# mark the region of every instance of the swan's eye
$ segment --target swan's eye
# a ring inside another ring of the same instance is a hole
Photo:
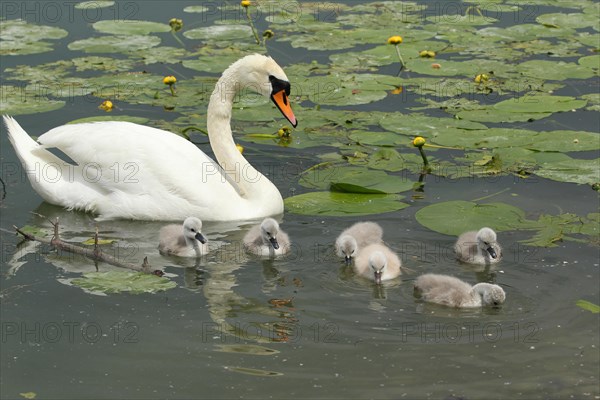
[[[191,228],[189,229],[193,232],[195,232],[197,231],[193,228]]]

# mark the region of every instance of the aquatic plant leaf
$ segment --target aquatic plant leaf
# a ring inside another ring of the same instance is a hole
[[[489,122],[493,123],[510,122],[525,122],[542,119],[553,114],[550,112],[538,112],[532,113],[507,111],[495,109],[493,107],[474,110],[467,110],[461,111],[456,114],[456,118],[479,122]]]
[[[74,8],[77,9],[96,9],[110,7],[114,5],[116,1],[108,0],[94,0],[90,1],[85,1],[75,4]]]
[[[105,35],[107,36],[94,37],[75,41],[68,44],[68,48],[73,51],[82,51],[88,53],[126,53],[150,48],[160,45],[161,39],[157,37],[148,35],[131,35],[127,36],[117,35]]]
[[[381,127],[387,130],[412,137],[419,135],[425,137],[426,139],[447,133],[451,131],[458,135],[471,130],[475,130],[480,131],[488,128],[481,123],[451,118],[440,118],[414,113],[410,114],[392,113],[385,113],[378,117],[378,122]]]
[[[0,22],[0,55],[26,55],[47,52],[52,50],[52,43],[45,40],[56,40],[66,37],[69,33],[65,30],[60,28],[49,26],[32,24],[19,19],[11,20],[2,19]]]
[[[65,106],[65,101],[51,99],[40,95],[35,89],[29,90],[27,88],[8,85],[2,85],[0,88],[0,114],[17,115],[32,114],[57,110]]]
[[[600,55],[589,55],[591,56],[586,56],[579,58],[578,63],[578,64],[583,66],[585,67],[592,68],[597,70],[600,69]]]
[[[265,355],[270,356],[275,354],[280,353],[280,351],[263,346],[250,344],[218,344],[217,346],[218,350],[217,351],[229,353],[245,354],[260,355]]]
[[[110,293],[114,293],[129,292],[133,294],[150,293],[154,293],[171,289],[177,286],[174,282],[169,279],[150,274],[146,274],[138,272],[120,271],[109,271],[105,272],[96,272],[84,273],[81,278],[76,278],[71,280],[72,284],[93,292]]]
[[[487,226],[497,231],[501,231],[525,229],[531,229],[537,226],[537,222],[526,220],[524,211],[514,206],[503,203],[491,203],[481,204],[469,201],[459,200],[454,201],[449,201],[433,204],[420,209],[415,215],[416,220],[422,225],[434,231],[449,235],[458,235],[466,231],[473,230],[477,230],[482,227]]]
[[[365,194],[332,192],[327,191],[323,192],[310,192],[287,198],[284,200],[285,206],[287,211],[295,214],[327,216],[359,216],[377,214],[395,211],[408,207],[410,205],[399,201],[404,197],[399,195]]]
[[[577,306],[585,310],[589,311],[593,313],[600,313],[600,306],[598,306],[598,305],[585,300],[578,300],[576,303]]]
[[[248,375],[264,377],[271,376],[280,376],[285,375],[280,372],[258,369],[244,367],[240,367],[226,366],[225,369],[235,372],[244,374]]]
[[[142,117],[123,115],[102,115],[100,116],[95,116],[83,118],[78,119],[67,122],[67,124],[72,124],[92,122],[103,121],[123,121],[135,123],[140,124],[145,124],[150,121],[148,118]]]
[[[567,79],[588,79],[598,74],[593,69],[583,65],[561,61],[539,60],[529,60],[531,61],[526,61],[516,66],[516,71],[526,76],[531,76],[537,78],[542,78],[549,80],[557,80],[559,81]]]
[[[213,25],[213,26],[197,28],[185,31],[183,34],[186,38],[194,40],[239,40],[246,37],[249,40],[253,40],[253,36],[252,29],[247,25]]]
[[[98,239],[98,245],[105,245],[113,243],[117,240],[113,239]],[[94,238],[90,238],[82,242],[82,244],[87,245],[95,245],[95,240]]]
[[[209,10],[210,8],[206,6],[199,5],[197,6],[188,6],[183,9],[184,12],[189,13],[201,13]]]
[[[303,172],[298,184],[308,188],[319,189],[330,189],[333,191],[356,193],[377,193],[382,194],[386,193],[390,194],[403,192],[413,188],[414,182],[402,178],[402,177],[390,175],[383,171],[375,170],[371,170],[367,168],[343,166],[328,164],[315,167]]]
[[[550,26],[572,28],[577,29],[589,27],[594,27],[598,32],[600,24],[600,20],[598,18],[598,13],[597,15],[581,13],[553,13],[549,14],[542,14],[536,18],[536,22],[537,22],[543,25]]]
[[[588,159],[578,159],[568,158],[570,159],[557,162],[541,163],[539,168],[535,172],[538,176],[556,181],[565,182],[569,182],[581,184],[592,184],[600,182],[600,158],[590,160]]]
[[[535,113],[539,112],[543,113],[554,112],[563,112],[584,107],[588,103],[584,100],[578,100],[572,97],[568,96],[538,95],[526,96],[505,100],[494,104],[493,109],[506,112],[521,113]]]
[[[171,27],[168,24],[148,21],[115,19],[113,20],[103,20],[95,22],[92,26],[97,31],[108,34],[119,35],[146,35],[150,33],[161,32],[167,32],[171,31]]]

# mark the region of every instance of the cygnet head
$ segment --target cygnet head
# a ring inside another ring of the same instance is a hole
[[[184,220],[183,227],[183,234],[187,242],[192,242],[196,240],[203,244],[207,243],[207,239],[203,236],[201,232],[202,224],[201,220],[195,217],[189,217]]]
[[[340,237],[338,241],[338,255],[344,257],[347,265],[351,263],[353,257],[355,257],[357,252],[358,246],[356,239],[352,236],[348,235],[343,235],[345,236]]]
[[[505,299],[505,292],[500,286],[496,285],[490,285],[483,291],[482,298],[482,304],[486,306],[498,306],[503,303],[504,303]]]
[[[369,260],[369,264],[374,274],[374,279],[376,284],[381,284],[382,280],[383,271],[387,264],[387,258],[383,253],[379,251],[375,251],[370,255]]]
[[[279,232],[279,227],[278,222],[271,218],[266,218],[261,224],[260,228],[261,232],[261,236],[265,245],[270,244],[275,250],[279,249],[279,244],[277,240],[277,235]]]
[[[496,234],[491,228],[485,227],[479,230],[476,236],[477,243],[480,248],[488,253],[494,259],[498,257],[496,252],[493,247],[493,244],[495,244],[497,239]]]

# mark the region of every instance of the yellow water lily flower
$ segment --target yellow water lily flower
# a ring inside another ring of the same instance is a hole
[[[277,133],[280,138],[289,138],[291,135],[292,131],[290,127],[286,126],[281,128],[280,128]]]
[[[436,55],[437,54],[433,51],[429,50],[424,50],[419,52],[419,56],[425,58],[434,58]]]
[[[251,1],[247,0],[242,0],[240,3],[241,6],[245,8],[249,7],[251,5]]]
[[[163,83],[166,85],[172,85],[176,83],[177,81],[176,77],[172,76],[165,76],[163,79]]]
[[[264,31],[262,35],[265,39],[269,39],[273,37],[274,36],[274,32],[272,30],[268,29]]]
[[[236,144],[236,147],[240,153],[243,153],[244,149],[245,148],[241,145],[240,144]]]
[[[413,141],[413,146],[418,147],[422,147],[426,142],[425,138],[421,137],[422,136],[417,136]]]
[[[479,84],[479,83],[483,83],[488,81],[489,80],[489,76],[486,74],[480,74],[475,77],[474,81]]]
[[[98,108],[99,108],[107,112],[108,112],[112,111],[113,107],[114,107],[112,102],[109,100],[104,100],[106,101],[102,102]]]
[[[401,36],[397,35],[396,36],[392,36],[387,39],[387,43],[389,44],[398,45],[396,44],[401,44],[403,40]]]

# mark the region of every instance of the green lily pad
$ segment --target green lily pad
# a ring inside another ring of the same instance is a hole
[[[275,371],[271,371],[267,370],[250,368],[245,367],[225,366],[226,369],[231,371],[248,375],[263,377],[272,376],[281,376],[285,374]]]
[[[577,29],[589,27],[594,27],[597,31],[600,23],[597,15],[581,13],[553,13],[551,14],[544,14],[537,17],[535,21],[541,24],[552,27],[564,27]]]
[[[516,66],[516,71],[526,76],[531,76],[537,78],[541,78],[549,80],[557,80],[559,81],[569,79],[589,79],[597,74],[593,69],[583,65],[561,61],[539,60],[531,60],[522,63]]]
[[[578,63],[580,65],[598,70],[600,67],[600,55],[589,55],[591,56],[586,56],[579,58]]]
[[[127,53],[151,48],[160,45],[161,39],[157,37],[146,35],[131,35],[127,36],[113,35],[95,37],[79,40],[69,43],[68,48],[73,51],[83,51],[87,53]]]
[[[6,85],[0,86],[0,114],[17,115],[32,114],[57,110],[64,107],[66,101],[50,99],[44,96],[40,96],[35,90],[30,91],[25,88],[21,87]]]
[[[104,115],[100,116],[95,116],[83,118],[78,119],[67,122],[67,124],[72,124],[92,122],[105,121],[122,121],[135,123],[140,124],[147,124],[149,121],[149,119],[144,117],[140,117],[124,115]]]
[[[252,29],[247,25],[215,25],[207,27],[197,28],[185,31],[183,34],[186,38],[194,40],[239,40],[244,39],[248,40],[253,39]]]
[[[219,344],[217,351],[229,353],[243,354],[260,355],[265,355],[270,356],[275,354],[280,353],[280,351],[263,346],[250,344]]]
[[[480,204],[468,201],[458,200],[438,203],[430,205],[419,210],[415,215],[417,221],[422,225],[434,231],[449,235],[457,236],[466,231],[477,230],[486,226],[498,231],[502,231],[524,229],[531,229],[537,225],[534,221],[530,221],[525,218],[525,213],[520,209],[511,205],[503,203],[494,203]]]
[[[42,228],[30,225],[26,225],[22,227],[21,226],[20,230],[25,233],[30,234],[34,236],[41,237],[48,236],[48,234],[47,230]]]
[[[600,306],[598,306],[598,305],[585,300],[578,300],[576,303],[577,306],[581,308],[591,312],[595,314],[596,313],[600,313]]]
[[[539,169],[535,171],[538,176],[556,181],[565,182],[569,182],[581,184],[592,184],[600,182],[600,158],[591,160],[587,159],[576,159],[570,158],[567,160],[548,163],[541,163]]]
[[[408,207],[408,204],[400,202],[403,196],[397,195],[365,194],[331,192],[310,192],[287,198],[284,202],[287,211],[295,214],[327,216],[360,216],[384,213],[395,211]]]
[[[32,24],[17,18],[16,20],[0,20],[0,55],[26,55],[47,52],[52,50],[52,44],[46,40],[55,40],[64,38],[68,35],[67,31],[60,28],[48,26]]]
[[[553,114],[550,112],[537,112],[533,113],[521,112],[516,112],[499,110],[492,107],[483,109],[459,111],[456,115],[457,118],[471,121],[482,122],[500,123],[503,122],[525,122],[542,119]]]
[[[169,279],[150,274],[146,274],[138,272],[118,271],[110,271],[106,272],[97,272],[85,273],[82,278],[76,278],[71,280],[72,284],[93,292],[110,293],[114,293],[129,292],[133,294],[150,293],[154,293],[171,289],[177,286],[174,282]]]
[[[210,8],[206,6],[198,5],[200,6],[188,6],[183,9],[184,12],[189,13],[201,13],[209,10]]]
[[[171,27],[167,24],[148,21],[114,19],[116,20],[104,20],[96,22],[92,25],[95,30],[103,33],[117,35],[146,35],[150,33],[161,32],[167,32],[171,31]]]
[[[75,4],[74,8],[77,9],[94,9],[105,8],[114,6],[115,2],[116,1],[106,0],[93,0],[91,1],[85,1]]]
[[[559,112],[563,112],[584,107],[588,103],[584,100],[578,100],[572,97],[566,96],[538,95],[532,96],[525,96],[513,99],[506,100],[496,103],[493,107],[493,109],[506,112],[521,113],[538,113]]]
[[[414,113],[410,114],[392,113],[384,113],[378,120],[379,125],[383,128],[387,130],[412,137],[419,135],[427,138],[451,131],[459,135],[463,132],[467,132],[473,130],[484,130],[488,128],[481,123],[451,118],[440,118]]]
[[[299,182],[303,187],[318,189],[330,189],[334,191],[354,193],[366,193],[389,194],[398,193],[412,189],[415,183],[402,178],[402,177],[390,175],[383,171],[357,167],[350,167],[328,164],[323,165],[319,165],[303,172]]]
[[[117,240],[113,239],[98,239],[98,245],[105,245],[113,243]],[[95,245],[95,238],[90,238],[82,242],[82,244],[87,245]]]

